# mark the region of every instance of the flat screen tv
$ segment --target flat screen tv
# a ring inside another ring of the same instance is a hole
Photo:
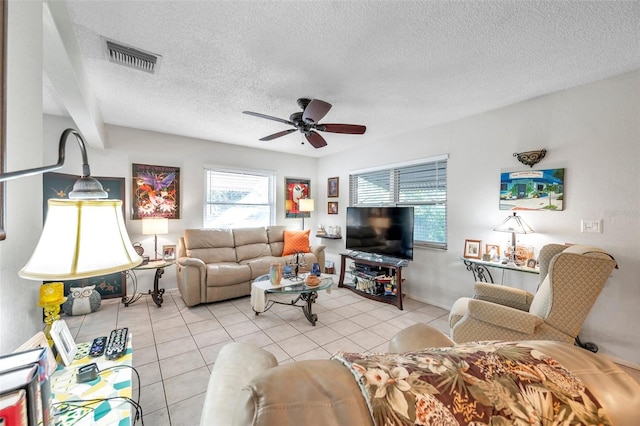
[[[403,259],[413,260],[413,245],[414,211],[413,207],[347,207],[346,240],[346,249],[350,250]]]

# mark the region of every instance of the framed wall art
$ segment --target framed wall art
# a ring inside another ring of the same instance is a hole
[[[310,218],[310,212],[301,212],[299,209],[299,200],[305,198],[310,198],[310,179],[285,177],[285,218]]]
[[[327,196],[330,197],[339,197],[339,177],[330,177],[332,178],[328,178],[327,187]]]
[[[481,240],[472,240],[469,239],[465,240],[463,257],[471,259],[481,259]]]
[[[121,297],[125,297],[126,285],[126,274],[119,272],[111,274],[77,280],[63,281],[64,285],[64,294],[68,296],[70,287],[81,287],[95,285],[96,289],[103,299]],[[43,220],[46,220],[48,208],[47,200],[51,198],[68,199],[68,193],[72,190],[73,185],[81,176],[52,172],[43,173]],[[104,190],[107,192],[110,199],[118,199],[122,201],[123,219],[125,216],[125,178],[111,177],[95,177],[102,185]]]
[[[139,164],[132,163],[132,211],[131,218],[135,220],[150,217],[159,217],[171,219],[180,219],[180,167]]]
[[[327,207],[328,214],[338,214],[338,202],[328,202],[328,209]]]
[[[513,210],[518,209],[559,211],[563,210],[564,192],[565,168],[559,169],[531,170],[530,171],[508,172],[501,173],[499,205],[500,210]]]

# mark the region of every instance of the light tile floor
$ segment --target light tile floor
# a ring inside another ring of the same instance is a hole
[[[357,352],[387,352],[389,339],[401,329],[418,322],[425,322],[448,334],[447,310],[405,298],[403,311],[394,306],[369,300],[344,289],[334,287],[330,293],[321,292],[313,309],[319,315],[316,326],[310,325],[300,308],[278,305],[258,316],[252,311],[248,297],[187,308],[176,288],[166,291],[161,309],[157,307],[148,295],[126,308],[118,299],[103,299],[101,309],[89,315],[64,318],[77,343],[87,342],[98,336],[107,335],[113,328],[128,327],[133,336],[134,357],[133,362],[141,377],[141,404],[143,408],[145,424],[157,426],[185,426],[198,425],[211,368],[221,347],[232,341],[248,342],[270,351],[282,363],[313,359],[326,359],[339,350]]]

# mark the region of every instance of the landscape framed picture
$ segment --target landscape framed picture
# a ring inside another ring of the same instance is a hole
[[[126,287],[126,274],[119,272],[115,273],[78,280],[61,281],[64,283],[64,294],[68,296],[70,287],[82,287],[92,285],[96,285],[96,289],[103,299],[121,297],[125,297]],[[61,199],[68,199],[68,194],[73,188],[74,183],[81,177],[76,175],[51,172],[43,173],[43,221],[46,220],[48,209],[48,199],[54,198]],[[95,177],[100,183],[108,194],[108,199],[117,199],[122,201],[122,205],[123,219],[125,216],[125,178],[115,177]]]
[[[131,218],[135,220],[151,217],[159,217],[171,219],[180,219],[180,167],[152,165],[132,163],[132,211]]]
[[[310,183],[310,179],[301,178],[285,177],[285,192],[284,196],[285,202],[285,218],[310,218],[310,212],[303,212],[299,210],[299,199],[310,198],[311,190]]]
[[[328,178],[327,187],[327,196],[330,197],[339,197],[339,177],[330,177],[332,178]]]
[[[527,171],[507,172],[501,173],[499,206],[500,210],[514,210],[518,209],[535,210],[560,211],[563,210],[565,175],[565,168],[558,169],[532,170]]]

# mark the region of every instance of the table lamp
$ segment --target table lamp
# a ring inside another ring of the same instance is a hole
[[[154,235],[154,249],[155,257],[152,261],[162,260],[162,258],[158,256],[157,235],[168,234],[168,218],[143,218],[142,221],[142,235]]]
[[[299,210],[302,214],[303,212],[302,221],[302,230],[304,230],[304,213],[314,211],[314,200],[312,199],[306,198],[304,199],[300,199],[299,202]]]
[[[518,266],[516,262],[516,234],[525,234],[534,233],[535,231],[514,212],[512,216],[508,216],[505,220],[494,229],[494,231],[505,232],[509,232],[512,234],[511,245],[511,252],[508,264],[508,266]]]

